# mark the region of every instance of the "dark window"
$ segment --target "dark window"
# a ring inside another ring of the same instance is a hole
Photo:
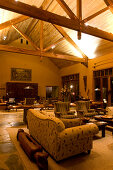
[[[28,45],[28,41],[26,39],[26,45]]]
[[[21,45],[23,43],[23,39],[21,39]]]

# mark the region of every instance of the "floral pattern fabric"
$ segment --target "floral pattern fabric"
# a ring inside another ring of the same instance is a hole
[[[54,104],[54,108],[55,116],[61,118],[71,119],[76,118],[75,111],[70,111],[70,103],[68,102],[57,102],[55,103]]]
[[[47,152],[57,161],[73,156],[82,152],[90,150],[92,147],[93,136],[97,133],[98,133],[98,127],[94,124],[90,124],[79,126],[77,126],[69,128],[65,128],[64,122],[55,117],[51,117],[46,115],[41,114],[40,111],[32,109],[30,109],[27,114],[28,126],[30,134],[34,139],[38,141]]]

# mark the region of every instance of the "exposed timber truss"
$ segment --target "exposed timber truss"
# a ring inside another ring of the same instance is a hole
[[[47,11],[50,5],[52,4],[53,0],[44,0],[40,9],[34,6],[28,5],[24,3],[20,2],[16,2],[13,0],[7,0],[3,1],[0,1],[0,8],[1,8],[21,14],[23,15],[16,18],[1,24],[0,25],[0,30],[5,28],[11,26],[23,37],[30,42],[35,49],[33,53],[34,55],[38,54],[37,55],[55,58],[60,58],[60,57],[66,60],[71,60],[84,63],[85,62],[87,66],[88,58],[77,45],[70,37],[65,31],[62,27],[65,27],[74,30],[78,32],[78,39],[81,39],[81,33],[85,33],[100,38],[113,42],[113,34],[107,32],[91,26],[86,26],[85,23],[101,14],[106,11],[110,9],[111,11],[113,8],[113,2],[110,0],[103,0],[106,2],[107,6],[99,11],[84,19],[82,19],[82,0],[77,0],[77,17],[65,2],[64,0],[56,0],[66,13],[69,17],[69,18],[64,17],[51,12]],[[29,26],[29,29],[25,32],[28,33],[30,29],[31,30],[33,29],[32,25],[37,19],[37,23],[40,22],[40,47],[37,47],[37,45],[33,43],[31,39],[24,33],[16,27],[16,24],[25,20],[29,18],[30,17],[34,18]],[[62,38],[61,38],[49,46],[45,48],[44,49],[43,42],[43,21],[49,22],[50,23],[54,25],[54,26],[59,32],[62,36]],[[64,55],[64,58],[61,54],[48,53],[48,50],[52,48],[51,47],[55,46],[60,42],[64,40],[65,38],[83,57],[83,59],[79,58],[75,56]],[[9,48],[11,47],[7,47],[9,51],[15,52],[24,51],[24,53],[26,53],[30,54],[30,49],[27,53],[26,51],[28,50],[20,49],[13,49],[13,47],[12,46],[10,50]],[[0,46],[0,50],[4,50],[7,51],[3,46]]]

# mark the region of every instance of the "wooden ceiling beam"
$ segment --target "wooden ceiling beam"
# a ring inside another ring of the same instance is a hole
[[[80,52],[80,53],[84,58],[88,58],[87,57],[76,44],[64,30],[63,28],[59,26],[54,24],[53,26],[54,26],[65,39],[75,48],[76,48],[77,51]]]
[[[43,42],[44,44],[43,37],[43,21],[40,20],[40,50],[42,53],[43,49],[43,44],[44,46]],[[41,61],[42,59],[42,54],[40,57]]]
[[[0,1],[0,8],[6,9],[14,12],[22,14],[38,19],[43,20],[49,22],[53,24],[59,25],[73,30],[79,31],[79,25],[75,20],[69,19],[65,17],[49,12],[35,7],[30,5],[28,5],[18,1],[8,0],[4,0],[6,1]],[[89,26],[85,26],[83,23],[81,27],[81,32],[98,37],[106,40],[111,41],[113,42],[113,34],[106,32],[96,28]]]
[[[43,21],[40,21],[40,50],[43,51]]]
[[[77,0],[77,15],[79,20],[80,26],[79,24],[79,29],[80,31],[78,31],[78,40],[82,39],[81,38],[81,26],[82,14],[82,1],[81,0]]]
[[[113,34],[111,33],[109,33],[105,31],[103,31],[97,28],[87,25],[87,26],[84,24],[82,24],[81,27],[81,32],[94,36],[100,38],[110,41],[112,41],[113,43]]]
[[[113,1],[111,0],[105,0],[103,1],[107,4],[106,5],[111,7],[110,10],[112,13],[113,15]]]
[[[110,5],[113,5],[113,1],[111,0],[106,0],[104,1],[108,1],[106,2]]]
[[[69,7],[65,2],[64,0],[56,0],[63,9],[71,19],[73,19],[79,22],[78,18],[77,17],[72,11]]]
[[[63,59],[69,61],[81,62],[85,62],[86,61],[82,58],[79,58],[75,56],[62,54],[51,53],[47,52],[46,53],[42,52],[42,56],[50,58]]]
[[[23,21],[29,19],[29,16],[26,16],[22,15],[22,16],[17,17],[13,19],[0,24],[0,30],[4,29],[12,25],[14,25]]]
[[[6,45],[0,45],[0,51],[3,51],[15,53],[19,53],[28,55],[41,56],[49,58],[63,59],[68,61],[83,62],[84,62],[84,59],[76,57],[76,56],[60,54],[51,53],[47,52],[42,52],[39,50],[31,50],[19,48]]]
[[[110,5],[106,7],[95,13],[81,21],[81,23],[85,23],[99,15],[108,10],[112,7]]]
[[[4,0],[6,1],[0,1],[0,8],[1,8],[15,12],[20,14],[27,15],[27,16],[42,20],[48,22],[53,23],[51,24],[55,24],[65,27],[76,30],[79,30],[79,26],[78,22],[75,22],[75,20],[70,19],[63,16],[58,15],[47,11],[36,7],[34,6],[29,5],[18,1],[8,0]]]
[[[31,40],[28,36],[21,32],[23,31],[19,30],[16,26],[12,25],[13,28],[24,38],[30,42],[33,47],[37,50],[39,49],[35,44],[32,40],[31,42]]]
[[[43,50],[45,52],[53,48],[52,47],[54,48],[56,45],[65,39],[63,36],[62,38],[61,38],[51,45],[47,47]]]

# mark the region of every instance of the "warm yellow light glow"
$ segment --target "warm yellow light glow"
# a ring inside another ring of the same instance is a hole
[[[0,25],[2,22],[2,9],[0,9]]]
[[[55,45],[54,45],[50,48],[54,49],[55,47]]]
[[[87,26],[90,24],[86,23],[84,24]]]
[[[3,38],[5,41],[7,37],[5,36]]]
[[[98,45],[100,41],[100,39],[96,37],[92,36],[82,33],[81,36],[81,40],[78,40],[77,35],[77,33],[73,32],[69,35],[71,35],[71,37],[73,40],[85,55],[90,59],[92,59],[96,57],[95,52]]]
[[[75,47],[70,45],[70,51],[73,53],[71,54],[77,56],[75,57],[83,58],[82,54],[78,51],[77,50]]]
[[[70,85],[71,90],[73,87],[73,85]]]

